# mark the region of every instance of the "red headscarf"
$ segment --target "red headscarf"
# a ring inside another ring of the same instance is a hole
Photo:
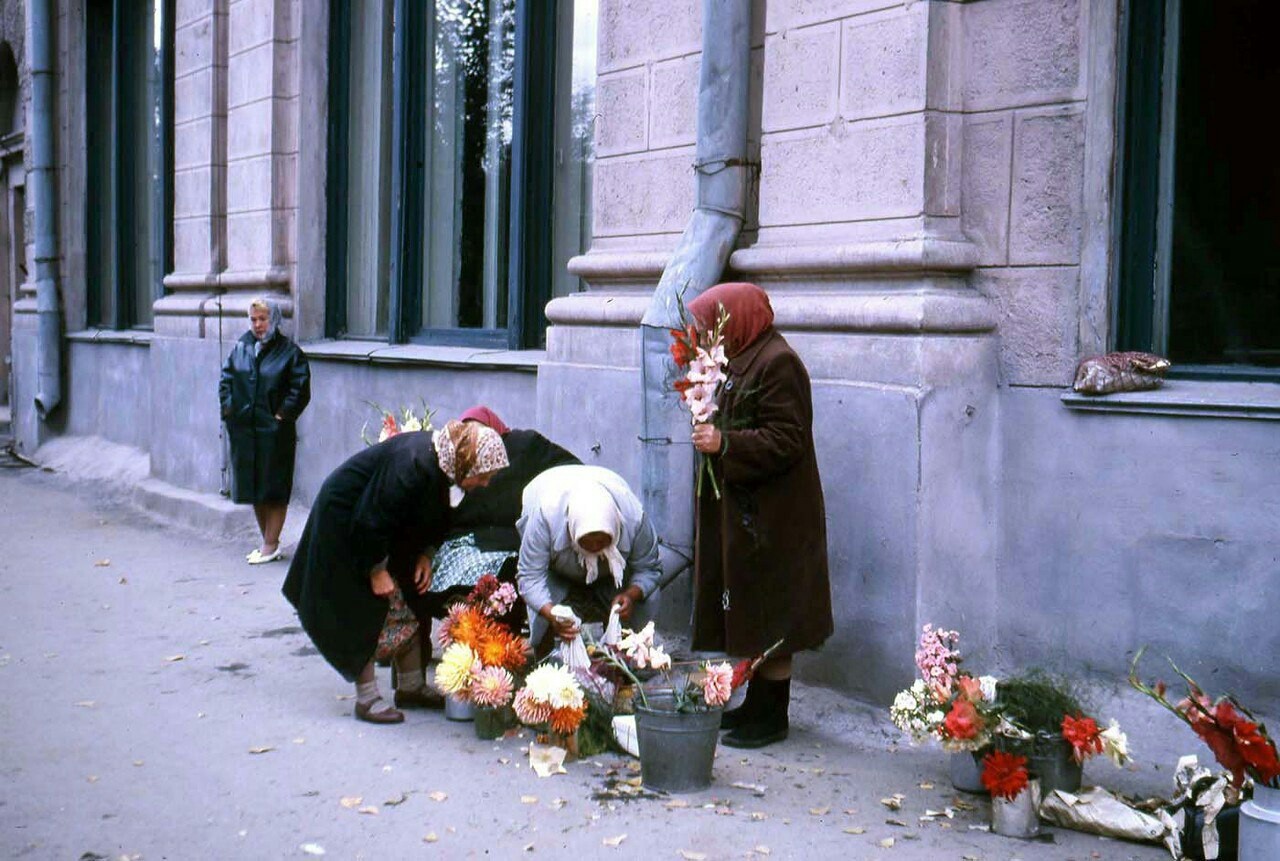
[[[688,304],[687,308],[701,326],[709,328],[714,326],[719,312],[718,308],[722,304],[729,315],[724,331],[725,356],[732,358],[743,351],[772,328],[774,315],[767,293],[758,286],[750,283],[732,282],[717,285],[710,288]]]
[[[475,406],[461,414],[459,421],[472,421],[477,422],[490,428],[503,436],[511,430],[492,410],[484,406]]]

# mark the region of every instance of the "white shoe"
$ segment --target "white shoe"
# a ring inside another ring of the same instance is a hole
[[[260,555],[260,549],[256,547],[244,556],[247,561],[251,561]]]
[[[258,552],[255,557],[248,560],[250,565],[255,565],[268,563],[283,559],[283,551],[279,546],[272,553],[264,555]]]

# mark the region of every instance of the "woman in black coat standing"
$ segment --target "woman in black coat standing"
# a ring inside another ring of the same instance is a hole
[[[280,540],[292,488],[297,437],[295,423],[310,400],[310,375],[308,361],[300,348],[280,331],[281,311],[274,301],[257,297],[249,306],[250,330],[239,339],[223,365],[219,392],[222,419],[226,422],[231,452],[231,495],[234,502],[253,505],[263,544],[246,555],[250,564],[260,564],[281,559]]]
[[[487,426],[454,421],[433,434],[423,431],[402,433],[353,455],[330,474],[317,495],[282,590],[297,611],[301,623],[323,657],[347,680],[356,682],[356,718],[378,724],[401,723],[404,715],[380,698],[372,662],[395,584],[406,597],[426,593],[432,577],[430,549],[439,543],[448,528],[450,484],[467,491],[486,486],[494,474],[509,464],[502,438]],[[416,690],[423,686],[422,668],[397,667],[397,680],[402,686],[411,679]]]

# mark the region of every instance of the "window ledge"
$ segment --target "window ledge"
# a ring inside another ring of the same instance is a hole
[[[106,343],[142,346],[150,346],[154,333],[148,330],[87,329],[69,333],[65,336],[68,341],[86,343]]]
[[[408,365],[535,372],[546,355],[544,350],[504,350],[467,347],[409,344],[393,345],[377,342],[349,339],[312,341],[299,344],[309,359],[315,359],[387,365]]]
[[[1119,393],[1101,396],[1087,396],[1070,391],[1060,397],[1064,406],[1073,410],[1103,412],[1265,420],[1280,420],[1280,383],[1188,380],[1167,380],[1162,388],[1150,391]]]

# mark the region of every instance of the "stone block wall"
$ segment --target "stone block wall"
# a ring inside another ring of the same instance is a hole
[[[1078,336],[1080,279],[1085,208],[1086,105],[1089,95],[1089,0],[986,0],[963,5],[963,229],[980,250],[974,286],[995,300],[999,309],[1002,383],[1017,386],[1060,386],[1069,382],[1081,349]]]

